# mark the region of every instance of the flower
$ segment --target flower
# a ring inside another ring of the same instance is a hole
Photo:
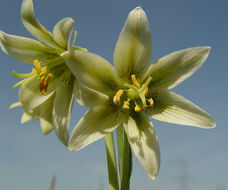
[[[40,118],[41,127],[43,134],[47,134],[55,129],[56,134],[63,144],[67,145],[69,136],[68,133],[71,114],[74,96],[73,89],[73,84],[76,83],[76,79],[68,68],[60,54],[68,49],[70,37],[71,33],[72,33],[74,21],[70,18],[65,18],[61,20],[55,25],[52,33],[42,26],[36,18],[34,13],[33,2],[32,0],[23,0],[21,11],[21,16],[22,22],[25,27],[32,35],[36,37],[39,41],[33,39],[7,34],[0,30],[0,44],[3,51],[10,56],[22,62],[34,64],[34,67],[30,73],[20,74],[13,71],[13,75],[20,78],[25,78],[13,86],[14,87],[21,86],[18,94],[19,98],[19,102],[12,104],[11,108],[20,105],[25,111],[22,117],[21,124],[32,120],[36,120]],[[85,49],[75,46],[70,47],[76,50],[86,51]],[[76,31],[75,34],[74,44],[76,40]]]
[[[158,141],[154,127],[149,118],[150,117],[166,122],[204,128],[212,128],[216,126],[215,122],[211,116],[203,110],[189,101],[177,94],[169,91],[191,75],[201,66],[208,56],[210,49],[209,47],[195,47],[174,52],[161,58],[149,66],[152,52],[152,41],[147,17],[144,11],[139,6],[131,11],[121,32],[114,51],[114,69],[108,61],[94,53],[70,50],[61,54],[70,69],[80,82],[80,84],[92,89],[99,97],[104,96],[109,97],[101,103],[95,106],[92,99],[88,98],[83,100],[88,105],[93,103],[88,111],[78,123],[73,130],[69,140],[68,148],[70,151],[79,150],[91,143],[103,137],[114,130],[121,124],[123,124],[131,148],[137,158],[151,179],[155,179],[158,173],[160,164],[160,154]]]

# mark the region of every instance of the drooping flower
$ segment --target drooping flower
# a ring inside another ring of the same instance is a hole
[[[94,100],[89,97],[85,97],[86,93],[82,94],[77,97],[83,99],[83,103],[90,106],[89,110],[78,123],[73,130],[69,140],[68,148],[70,151],[79,150],[116,129],[121,124],[123,124],[131,148],[137,158],[150,177],[153,179],[157,176],[160,164],[160,154],[158,140],[152,123],[149,119],[150,116],[155,119],[176,124],[206,128],[213,128],[216,124],[212,117],[203,110],[183,97],[175,93],[168,91],[176,86],[190,76],[201,66],[208,56],[211,47],[195,47],[174,52],[161,58],[151,65],[150,63],[152,52],[152,43],[150,30],[146,14],[139,6],[131,11],[121,32],[114,51],[114,67],[107,61],[103,58],[95,54],[88,52],[70,50],[62,54],[63,58],[70,69],[80,82],[80,84],[94,90],[94,93],[102,97],[108,97],[99,105],[92,104]]]
[[[21,20],[26,29],[35,37],[40,41],[37,41],[33,39],[7,34],[0,30],[0,44],[3,51],[10,56],[22,62],[34,64],[34,67],[30,73],[20,74],[13,71],[13,75],[24,79],[13,86],[14,87],[20,86],[18,94],[20,101],[10,107],[13,107],[19,105],[25,110],[21,121],[23,123],[33,120],[41,119],[40,120],[41,127],[43,134],[47,134],[54,129],[59,139],[67,146],[69,136],[68,134],[69,124],[74,96],[73,89],[73,85],[76,81],[76,79],[68,68],[60,54],[69,48],[67,47],[71,45],[69,41],[73,28],[74,21],[70,18],[65,18],[61,20],[55,25],[52,33],[39,23],[35,16],[32,0],[23,0],[21,11]],[[78,50],[87,51],[84,49],[73,45],[71,48]],[[76,38],[76,31],[75,36],[74,45]]]

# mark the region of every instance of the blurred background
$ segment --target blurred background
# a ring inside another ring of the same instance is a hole
[[[185,0],[140,0],[86,0],[82,1],[76,0],[34,0],[34,4],[36,15],[40,22],[51,31],[56,22],[65,17],[72,17],[75,21],[75,28],[78,32],[77,45],[83,47],[104,57],[111,62],[116,41],[127,16],[130,11],[137,6],[141,6],[147,14],[151,30],[153,42],[153,53],[152,62],[165,55],[174,51],[195,46],[212,46],[211,52],[205,64],[196,73],[173,90],[200,106],[213,116],[217,122],[217,128],[209,130],[175,125],[152,120],[158,135],[161,152],[161,166],[160,173],[153,183],[135,158],[133,158],[133,171],[131,181],[131,190],[228,190],[228,110],[228,88],[227,84],[228,80],[228,21],[228,0],[193,0],[189,1]],[[8,109],[9,105],[17,100],[17,90],[10,87],[19,80],[11,75],[11,70],[21,73],[30,72],[31,66],[17,61],[0,51],[0,190],[48,190],[53,174],[57,176],[56,186],[55,190],[108,190],[108,183],[105,148],[103,139],[77,152],[69,152],[59,141],[53,132],[47,136],[42,135],[38,122],[31,122],[24,125],[20,124],[22,109],[16,108],[12,110]],[[0,29],[10,34],[32,37],[24,28],[20,20],[20,14],[21,0],[0,0]],[[75,104],[71,122],[71,130],[87,109]]]

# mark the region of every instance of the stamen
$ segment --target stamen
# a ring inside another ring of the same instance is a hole
[[[45,79],[43,75],[40,80],[41,81],[40,84],[40,90],[43,95],[45,95],[46,94],[49,82],[52,77],[52,74],[48,74],[48,75]]]
[[[34,66],[37,71],[41,71],[41,67],[40,63],[36,58],[33,62]]]
[[[47,67],[45,66],[43,67],[41,67],[40,70],[39,79],[46,74],[47,70]]]
[[[124,101],[123,107],[124,109],[128,109],[129,111],[129,107],[130,103],[128,101]]]
[[[123,90],[119,89],[121,90],[118,90],[116,94],[113,98],[113,102],[117,105],[120,105],[120,99],[123,93]]]
[[[137,80],[136,81],[136,76],[135,75],[131,75],[131,78],[134,85],[139,88],[141,87]]]
[[[146,100],[149,102],[151,108],[152,107],[154,106],[154,100],[151,98]]]
[[[137,104],[134,109],[136,111],[134,112],[139,112],[143,111],[143,108],[139,105]]]
[[[143,93],[145,97],[148,93],[148,88],[146,88],[143,92]]]

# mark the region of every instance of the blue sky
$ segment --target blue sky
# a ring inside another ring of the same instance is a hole
[[[77,44],[104,57],[111,62],[116,40],[129,12],[137,6],[141,6],[145,11],[148,17],[153,41],[153,53],[152,62],[161,57],[173,51],[190,47],[208,45],[212,47],[210,55],[204,65],[196,73],[173,90],[200,106],[212,115],[217,123],[217,127],[211,130],[207,130],[164,123],[152,120],[158,135],[161,152],[161,169],[158,177],[153,183],[134,157],[131,190],[191,190],[223,190],[228,189],[228,147],[228,125],[227,108],[228,89],[227,85],[228,79],[227,73],[228,69],[228,25],[227,21],[228,15],[228,2],[224,0],[217,1],[213,0],[193,0],[189,1],[183,0],[162,0],[158,1],[152,0],[143,0],[139,1],[133,0],[86,0],[82,1],[72,0],[33,0],[37,17],[44,26],[51,30],[57,21],[65,17],[72,17],[75,21],[75,28],[78,32]],[[54,133],[47,136],[42,136],[38,121],[23,125],[19,124],[22,112],[20,108],[9,110],[9,105],[17,100],[17,90],[10,87],[19,80],[10,75],[12,70],[24,73],[32,69],[29,65],[21,63],[6,55],[0,50],[0,98],[0,189],[9,190],[44,190],[48,189],[52,176],[57,175],[56,190],[71,190],[108,189],[108,184],[104,140],[99,141],[78,152],[68,152],[64,146],[58,141]],[[21,1],[9,0],[0,0],[0,29],[10,34],[31,37],[20,22],[20,11]],[[71,123],[71,130],[87,109],[75,105]]]

